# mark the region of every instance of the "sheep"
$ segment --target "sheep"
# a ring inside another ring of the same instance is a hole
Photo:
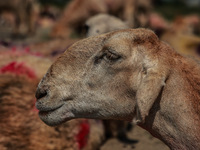
[[[9,0],[5,1],[0,1],[0,7],[1,13],[4,11],[8,11],[12,12],[15,16],[15,17],[14,34],[31,34],[35,32],[35,23],[39,13],[39,7],[35,0]]]
[[[14,51],[10,50],[10,52],[7,48],[7,51],[2,51],[2,53],[0,49],[0,67],[3,67],[11,63],[11,62],[15,62],[15,64],[25,64],[20,62],[25,62],[26,66],[33,69],[34,70],[34,74],[36,74],[36,75],[39,79],[43,76],[45,72],[52,62],[52,61],[46,58],[44,58],[28,52],[18,50]],[[39,68],[38,65],[38,64],[40,64]]]
[[[88,19],[85,24],[87,31],[87,36],[93,36],[108,32],[117,30],[122,29],[126,29],[128,28],[128,24],[127,26],[126,23],[119,19],[113,16],[106,14],[98,14]],[[112,137],[116,137],[123,141],[127,140],[126,130],[128,125],[128,122],[112,120],[106,121],[108,120],[104,120],[103,122],[105,127],[105,134],[107,138]]]
[[[87,31],[87,37],[105,33],[112,31],[118,30],[121,29],[127,29],[128,27],[123,21],[113,16],[106,14],[99,14],[97,15],[96,15],[88,19],[85,24]]]
[[[36,87],[39,81],[49,66],[51,61],[46,61],[45,58],[37,57],[36,56],[18,53],[11,54],[5,53],[1,53],[5,58],[0,58],[1,62],[0,69],[0,100],[1,104],[0,115],[0,127],[1,125],[0,134],[0,150],[7,150],[14,149],[19,150],[24,149],[33,150],[37,149],[50,150],[55,150],[53,149],[62,150],[64,149],[69,150],[88,150],[97,149],[101,143],[103,139],[103,127],[101,122],[97,122],[84,119],[79,120],[75,120],[59,126],[51,128],[42,123],[38,116],[38,110],[34,106],[34,95]],[[98,138],[92,136],[98,136]],[[98,126],[98,130],[96,129]]]
[[[118,17],[124,21],[129,27],[147,27],[149,23],[149,16],[151,9],[151,0],[145,1],[147,0],[74,0],[66,6],[65,10],[64,10],[63,14],[52,29],[51,36],[54,37],[64,38],[68,37],[74,32],[80,33],[81,32],[85,22],[90,17],[100,13],[106,13]]]
[[[59,19],[53,28],[51,33],[50,34],[51,37],[54,37],[65,38],[70,36],[72,32],[76,31],[77,30],[81,30],[80,28],[82,27],[86,19],[92,15],[93,13],[94,15],[100,12],[102,13],[106,12],[106,8],[104,6],[103,2],[100,0],[73,0],[75,1],[71,1],[66,7],[64,11],[62,16]]]
[[[39,111],[39,116],[44,123],[51,126],[57,125],[76,118],[111,119],[131,121],[150,132],[154,136],[161,140],[172,149],[198,149],[200,146],[200,98],[199,94],[200,84],[200,72],[199,63],[192,59],[181,55],[174,50],[167,44],[161,41],[151,30],[139,28],[140,29],[131,29],[121,30],[87,38],[74,44],[61,56],[53,63],[39,84],[36,93],[37,102],[36,106]]]
[[[43,57],[47,57],[51,59],[55,59],[56,58],[62,53],[71,45],[77,41],[79,40],[77,39],[55,39],[51,40],[47,41],[49,42],[44,42],[34,43],[26,45],[17,45],[14,43],[5,43],[3,41],[1,45],[0,43],[0,54],[3,52],[2,56],[1,54],[0,57],[0,58],[4,59],[4,55],[6,51],[7,52],[7,56],[10,57],[10,55],[16,54],[19,55],[26,55],[28,58],[31,53],[31,55],[33,55]],[[7,61],[6,58],[5,61]],[[28,55],[26,54],[30,54]],[[36,58],[37,60],[37,57]]]
[[[167,28],[165,32],[161,35],[161,39],[171,45],[175,50],[183,55],[187,55],[199,58],[199,53],[200,39],[198,35],[197,37],[194,33],[195,28],[194,27],[197,22],[198,24],[198,19],[192,16],[188,16],[188,17],[181,18],[183,17],[178,17],[171,25],[169,28]]]
[[[32,52],[37,52],[41,54],[46,57],[53,58],[53,59],[56,58],[71,45],[80,39],[74,39],[66,38],[64,39],[53,39],[46,42],[37,43],[31,44],[29,45],[31,53]]]
[[[178,52],[183,55],[186,55],[196,57],[198,60],[199,58],[199,52],[200,42],[200,38],[198,36],[192,35],[187,35],[175,33],[168,31],[166,32],[161,36],[162,40],[168,43]]]

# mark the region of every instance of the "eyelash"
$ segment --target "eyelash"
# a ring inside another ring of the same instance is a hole
[[[103,57],[105,59],[111,61],[115,61],[121,58],[122,57],[109,51],[106,51]]]
[[[94,64],[98,64],[103,60],[104,60],[108,62],[114,62],[120,59],[121,57],[121,56],[109,51],[104,51],[104,53],[100,56],[95,57]]]

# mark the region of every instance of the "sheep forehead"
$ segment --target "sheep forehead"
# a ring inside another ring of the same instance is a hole
[[[115,32],[110,38],[114,38],[117,39],[115,38],[126,39],[132,39],[134,37],[134,33],[132,29],[127,29],[129,30],[120,30]]]
[[[131,51],[131,45],[129,40],[122,38],[123,39],[119,38],[121,39],[116,38],[113,38],[109,39],[105,42],[104,47],[105,48],[107,48],[117,52],[117,53],[125,56],[129,56]]]
[[[95,36],[84,39],[77,42],[72,45],[69,49],[65,51],[66,55],[68,52],[87,52],[96,51],[97,49],[97,47],[102,47],[104,40],[105,42],[106,36],[104,35],[100,35],[102,36]]]
[[[125,40],[130,41],[135,37],[134,32],[136,32],[132,29],[122,29],[124,30],[115,31],[110,33],[102,34],[97,36],[93,36],[85,39],[78,42],[77,42],[70,47],[71,51],[73,48],[73,52],[76,48],[77,50],[79,49],[83,49],[81,50],[86,49],[83,47],[92,48],[94,46],[103,46],[103,44],[104,44],[108,41],[113,40],[113,41],[118,39],[119,40]]]
[[[105,40],[104,44],[105,46],[110,47],[117,51],[122,53],[128,51],[126,50],[130,50],[131,49],[132,41],[133,38],[135,36],[129,32],[123,31],[124,30],[120,31],[114,32],[114,34],[113,34],[106,40]]]
[[[97,51],[102,49],[104,45],[111,45],[115,47],[119,47],[119,48],[116,49],[123,50],[120,47],[130,46],[133,42],[132,42],[136,35],[134,34],[135,30],[131,29],[124,29],[126,30],[121,30],[113,32],[100,35],[91,37],[88,38],[75,43],[75,44],[68,49],[65,53],[67,54],[69,52],[75,53],[78,52],[84,52],[89,54],[93,54],[97,52]]]

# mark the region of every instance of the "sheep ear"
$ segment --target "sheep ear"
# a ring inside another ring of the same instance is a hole
[[[136,123],[143,122],[145,121],[145,117],[149,115],[149,112],[153,105],[160,93],[162,89],[165,84],[166,77],[160,72],[156,71],[156,70],[151,68],[151,69],[148,70],[147,69],[145,74],[137,91],[136,96],[136,102],[137,100],[136,109],[136,117],[134,121]]]

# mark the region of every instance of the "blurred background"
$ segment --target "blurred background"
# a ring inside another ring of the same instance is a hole
[[[106,121],[82,119],[73,120],[57,127],[48,127],[40,120],[37,114],[38,112],[34,105],[35,101],[34,95],[38,83],[54,60],[58,57],[71,45],[75,42],[84,38],[121,29],[134,28],[142,27],[152,29],[160,39],[170,44],[178,53],[198,59],[200,58],[200,0],[47,0],[0,0],[0,150],[7,150],[82,150],[128,150],[132,149],[139,150],[161,150],[170,150],[162,142],[153,137],[146,131],[128,122],[116,121]]]

